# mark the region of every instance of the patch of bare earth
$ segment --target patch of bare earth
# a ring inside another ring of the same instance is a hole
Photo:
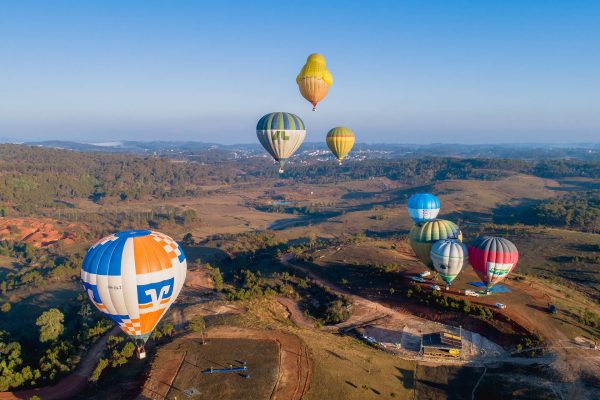
[[[307,347],[298,337],[280,332],[225,326],[220,326],[209,330],[205,336],[207,341],[225,339],[231,339],[267,341],[275,342],[278,349],[278,361],[276,365],[276,379],[269,396],[264,398],[271,400],[300,400],[308,389],[312,369]],[[169,352],[169,354],[160,355],[154,360],[151,370],[142,390],[141,399],[164,399],[172,389],[182,365],[186,359],[186,352]],[[201,337],[197,334],[188,334],[181,340],[197,339]],[[250,392],[247,398],[253,398]]]
[[[66,223],[48,218],[0,218],[0,240],[13,240],[30,244],[36,247],[55,247],[60,244],[69,245],[76,242],[80,234],[88,231],[88,228],[82,225],[70,223]]]

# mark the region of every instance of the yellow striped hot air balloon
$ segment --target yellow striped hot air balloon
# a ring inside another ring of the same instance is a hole
[[[303,97],[313,105],[313,111],[315,111],[318,103],[327,95],[329,88],[333,82],[333,78],[330,72],[327,70],[325,58],[321,55],[316,53],[309,56],[306,63],[301,70],[296,79],[298,86]]]
[[[352,130],[348,128],[342,127],[336,127],[327,132],[326,142],[329,148],[338,160],[339,164],[342,165],[342,161],[348,154],[351,150],[355,142],[355,136]]]

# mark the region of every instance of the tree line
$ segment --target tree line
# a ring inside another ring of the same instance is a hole
[[[593,190],[585,192],[578,192],[574,194],[563,197],[542,201],[529,207],[519,215],[519,222],[532,225],[541,225],[565,228],[591,232],[600,232],[600,190]]]
[[[73,208],[69,201],[75,199],[89,199],[101,204],[152,198],[164,199],[168,198],[204,195],[203,186],[223,182],[231,184],[254,183],[273,178],[313,183],[328,183],[338,181],[383,177],[409,184],[425,184],[446,179],[497,179],[512,173],[524,173],[546,178],[575,177],[600,178],[600,161],[564,160],[527,161],[514,159],[482,158],[465,159],[445,157],[432,157],[409,159],[377,159],[358,161],[349,161],[340,167],[324,162],[316,162],[300,165],[292,163],[283,177],[279,177],[271,162],[263,157],[200,162],[189,159],[177,159],[164,156],[143,156],[128,154],[100,153],[84,153],[73,151],[7,144],[0,146],[0,202],[2,216],[8,212],[25,213],[37,212],[41,209]]]

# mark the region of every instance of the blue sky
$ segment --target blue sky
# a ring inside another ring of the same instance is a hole
[[[428,143],[434,142],[477,143],[600,141],[600,1],[524,1],[296,1],[27,1],[0,1],[0,136],[22,140],[67,139],[98,141],[118,139],[145,140],[194,140],[227,143],[256,142],[255,123],[263,114],[273,111],[295,112],[305,120],[309,141],[321,141],[329,128],[340,125],[352,127],[361,142]],[[294,78],[311,52],[324,53],[335,82],[316,113],[299,94]]]

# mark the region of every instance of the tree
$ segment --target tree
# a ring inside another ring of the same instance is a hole
[[[344,321],[348,319],[350,315],[349,311],[344,303],[341,299],[337,299],[330,303],[325,311],[324,319],[328,323],[336,324]]]
[[[192,246],[196,243],[195,242],[192,234],[190,233],[186,233],[183,237],[181,243],[184,246],[188,246],[186,247]]]
[[[11,306],[10,302],[5,302],[0,309],[3,313],[7,313],[10,312],[11,308]]]
[[[53,308],[49,310],[44,312],[37,318],[36,323],[40,330],[40,342],[46,342],[55,340],[63,333],[64,329],[63,323],[64,321],[64,316],[62,312],[56,308]]]
[[[205,344],[204,333],[206,329],[205,321],[202,315],[197,315],[193,317],[188,325],[188,329],[193,332],[200,333],[202,338],[202,344]]]
[[[91,376],[90,379],[91,382],[97,382],[99,379],[103,371],[109,364],[109,360],[104,358],[101,358],[98,363]]]
[[[214,268],[210,271],[210,275],[213,281],[215,290],[220,291],[223,289],[223,277],[221,272],[219,268]]]

